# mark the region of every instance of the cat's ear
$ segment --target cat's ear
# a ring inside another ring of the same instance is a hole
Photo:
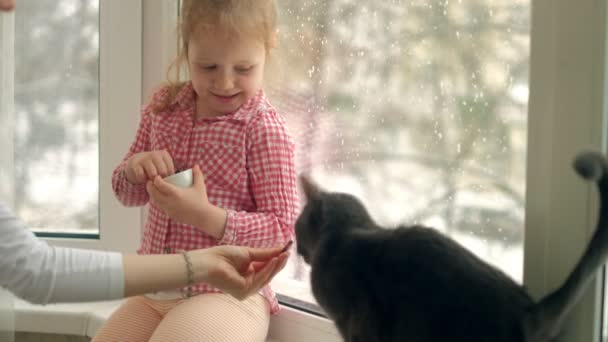
[[[300,175],[299,177],[299,181],[307,199],[308,200],[315,199],[320,192],[320,191],[319,187],[311,180],[309,176],[305,175]]]

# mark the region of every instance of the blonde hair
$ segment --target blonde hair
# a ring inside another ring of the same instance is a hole
[[[277,8],[275,0],[183,0],[178,25],[178,39],[179,43],[177,56],[170,66],[167,72],[167,92],[154,111],[163,111],[173,102],[177,94],[186,83],[180,79],[188,70],[188,43],[193,35],[211,31],[215,32],[219,31],[226,34],[226,38],[247,36],[259,40],[264,43],[267,53],[276,46],[277,34]]]

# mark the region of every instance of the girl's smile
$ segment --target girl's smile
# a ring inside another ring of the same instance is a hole
[[[215,98],[219,101],[223,103],[229,103],[234,100],[236,99],[239,94],[240,93],[238,93],[231,95],[220,95],[213,93],[212,93]]]

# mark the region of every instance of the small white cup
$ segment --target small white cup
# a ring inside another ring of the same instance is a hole
[[[182,171],[172,175],[164,178],[164,180],[176,186],[186,188],[190,187],[193,183],[193,178],[192,169],[188,169],[183,171]]]

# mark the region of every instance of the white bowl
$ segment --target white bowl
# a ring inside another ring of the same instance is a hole
[[[186,188],[189,187],[193,184],[193,180],[192,169],[189,169],[182,171],[172,175],[164,178],[164,180],[176,186],[182,187]]]

